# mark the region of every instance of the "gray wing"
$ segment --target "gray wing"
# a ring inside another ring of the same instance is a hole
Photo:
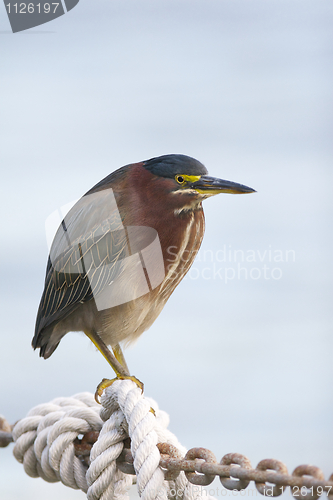
[[[128,255],[128,249],[126,231],[122,224],[121,218],[116,205],[112,190],[105,190],[81,198],[63,220],[56,234],[51,248],[46,272],[45,285],[38,312],[36,323],[35,334],[32,344],[34,348],[40,347],[43,334],[43,329],[65,318],[75,310],[81,303],[91,300],[95,297],[121,273],[121,263]]]

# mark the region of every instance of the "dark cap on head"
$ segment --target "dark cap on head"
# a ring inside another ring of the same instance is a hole
[[[172,178],[177,174],[201,176],[202,175],[206,175],[208,172],[205,166],[197,160],[189,156],[178,154],[171,154],[150,159],[144,162],[143,166],[153,174],[158,176]]]

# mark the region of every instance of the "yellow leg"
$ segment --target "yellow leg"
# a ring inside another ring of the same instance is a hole
[[[139,388],[143,391],[143,383],[135,377],[129,374],[128,368],[121,349],[118,343],[113,349],[115,355],[113,355],[101,338],[96,332],[86,331],[84,332],[94,344],[108,362],[116,374],[116,378],[110,380],[104,378],[101,382],[97,387],[95,394],[95,400],[99,403],[98,397],[100,397],[105,389],[109,386],[116,380],[120,380],[129,379],[135,382]]]
[[[86,331],[84,332],[94,344],[104,357],[110,365],[115,372],[117,377],[122,376],[128,376],[129,374],[128,368],[123,366],[116,358],[111,352],[101,338],[96,332]]]
[[[129,372],[129,370],[125,359],[121,348],[119,344],[116,344],[112,349],[115,357],[124,368]]]

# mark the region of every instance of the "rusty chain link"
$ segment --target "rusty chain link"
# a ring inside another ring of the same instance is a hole
[[[251,464],[248,458],[240,454],[236,453],[229,453],[222,458],[220,462],[221,465],[238,465],[243,468],[248,469],[252,469]],[[231,490],[237,490],[239,491],[246,488],[250,482],[249,480],[241,479],[236,480],[224,477],[220,477],[220,481],[225,488]]]
[[[12,441],[13,443],[12,431],[12,427],[2,415],[0,415],[0,447],[4,447],[8,446]]]

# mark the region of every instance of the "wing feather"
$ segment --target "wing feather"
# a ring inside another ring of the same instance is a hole
[[[83,207],[82,198],[73,208],[60,226],[56,235],[51,249],[46,272],[45,285],[38,312],[33,347],[39,347],[43,329],[65,318],[75,310],[81,303],[91,300],[95,297],[118,276],[121,271],[121,261],[129,255],[126,232],[122,225],[118,211],[114,209],[108,216],[99,223],[97,211],[101,217],[105,214],[95,199],[89,201],[88,206]],[[87,224],[87,212],[90,216],[91,224]],[[70,241],[74,237],[74,241]]]

